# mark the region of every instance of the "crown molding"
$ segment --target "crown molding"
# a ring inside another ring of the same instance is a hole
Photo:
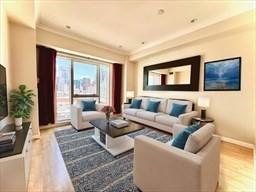
[[[255,19],[247,19],[250,18],[254,18],[256,14],[256,10],[252,10],[252,11],[247,12],[237,16],[235,16],[219,22],[191,32],[163,42],[147,47],[141,50],[135,51],[131,53],[129,59],[132,61],[137,61],[149,56],[165,51],[187,45],[201,40],[205,40],[210,38],[217,37],[222,34],[223,35],[228,35],[231,33],[242,32],[240,31],[254,29],[256,23]]]
[[[124,56],[128,56],[129,54],[129,52],[121,50],[116,49],[108,46],[93,42],[92,40],[89,40],[85,38],[79,37],[75,35],[68,34],[54,29],[47,26],[43,25],[39,23],[40,24],[37,24],[36,28],[42,30],[52,33],[68,38],[87,44],[91,46],[113,52],[114,53]]]

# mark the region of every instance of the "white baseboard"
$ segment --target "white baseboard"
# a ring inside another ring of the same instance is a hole
[[[253,144],[252,144],[245,142],[234,139],[218,135],[219,136],[220,136],[221,140],[226,142],[238,145],[244,147],[252,149],[255,149],[255,145]]]
[[[70,125],[70,121],[66,121],[68,122],[64,122],[53,124],[49,124],[45,126],[40,126],[40,129],[47,129],[57,127],[65,126]]]

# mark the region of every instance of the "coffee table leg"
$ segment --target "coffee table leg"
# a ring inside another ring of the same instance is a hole
[[[92,137],[95,141],[114,156],[118,155],[134,148],[134,139],[126,135],[115,138],[113,138],[105,134],[105,138],[104,140],[101,138],[102,136],[99,129],[95,128],[95,133]],[[103,141],[105,142],[102,142]]]

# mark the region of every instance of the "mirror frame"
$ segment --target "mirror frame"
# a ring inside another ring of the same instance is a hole
[[[199,91],[199,84],[200,70],[201,56],[199,55],[197,56],[191,57],[178,60],[171,61],[157,64],[144,67],[143,86],[143,90],[160,91]],[[154,70],[167,68],[172,67],[186,66],[184,65],[191,65],[190,82],[190,84],[186,84],[168,85],[148,85],[148,75],[149,71]]]

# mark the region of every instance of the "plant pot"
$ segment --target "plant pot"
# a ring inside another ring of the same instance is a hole
[[[15,118],[15,126],[17,127],[21,127],[22,125],[22,117],[18,118]]]

